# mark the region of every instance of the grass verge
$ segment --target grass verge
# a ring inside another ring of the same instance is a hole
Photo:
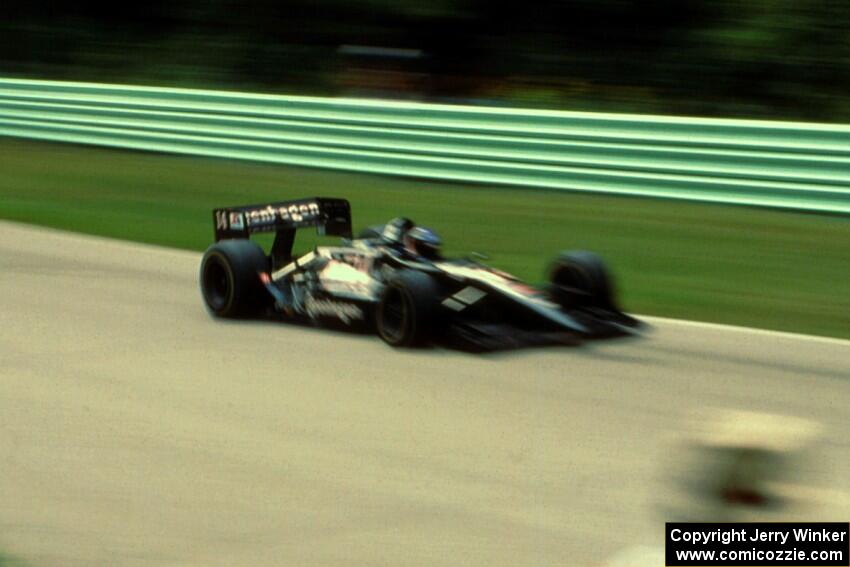
[[[24,567],[23,563],[9,555],[0,552],[0,567]]]
[[[431,182],[210,159],[173,156],[3,139],[0,143],[0,218],[193,250],[202,250],[212,241],[212,207],[316,195],[346,197],[352,202],[355,228],[381,223],[393,216],[406,215],[441,232],[449,253],[486,252],[494,265],[531,281],[542,281],[545,264],[562,248],[592,249],[606,257],[616,273],[624,307],[633,312],[831,336],[850,338],[850,219],[739,207],[523,189]]]

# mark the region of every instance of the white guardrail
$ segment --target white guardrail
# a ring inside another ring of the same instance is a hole
[[[0,135],[26,138],[188,154],[437,179],[762,206],[843,214],[850,214],[850,126],[815,124],[544,111],[349,99],[286,96],[64,82],[0,79]]]

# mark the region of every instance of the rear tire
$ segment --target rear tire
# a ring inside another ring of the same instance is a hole
[[[410,270],[405,270],[396,274],[387,284],[382,294],[376,309],[376,321],[377,331],[382,340],[393,347],[408,347],[422,345],[432,339],[439,319],[439,292],[436,282],[426,274]]]
[[[239,239],[237,240],[223,240],[210,246],[204,254],[200,269],[200,287],[205,304],[213,315],[228,318],[241,318],[256,315],[268,303],[267,294],[257,274],[269,270],[269,261],[261,247],[253,241]]]
[[[549,278],[551,285],[551,294],[554,300],[564,308],[590,306],[615,308],[614,291],[614,282],[603,260],[596,253],[585,251],[568,251],[560,254],[553,263],[549,271]]]

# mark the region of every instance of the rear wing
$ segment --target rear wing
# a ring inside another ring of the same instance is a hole
[[[275,232],[276,234],[271,256],[275,266],[288,262],[290,258],[296,229],[316,226],[319,234],[352,238],[350,203],[345,199],[315,197],[304,199],[253,205],[219,208],[213,210],[213,218],[216,241],[226,239],[249,238],[251,234],[261,232]]]
[[[234,238],[248,238],[253,232],[271,232],[317,226],[320,234],[350,238],[352,233],[350,207],[349,203],[346,199],[324,198],[317,197],[305,199],[264,204],[219,208],[213,210],[213,218],[215,229],[215,240]]]

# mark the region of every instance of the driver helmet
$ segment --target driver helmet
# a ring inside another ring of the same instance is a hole
[[[436,259],[440,257],[442,241],[438,234],[430,228],[420,226],[416,226],[408,231],[404,238],[405,248],[413,254],[429,259]]]
[[[382,239],[392,244],[401,244],[406,233],[414,227],[414,223],[411,219],[404,217],[396,217],[388,222],[383,229],[381,236]]]

